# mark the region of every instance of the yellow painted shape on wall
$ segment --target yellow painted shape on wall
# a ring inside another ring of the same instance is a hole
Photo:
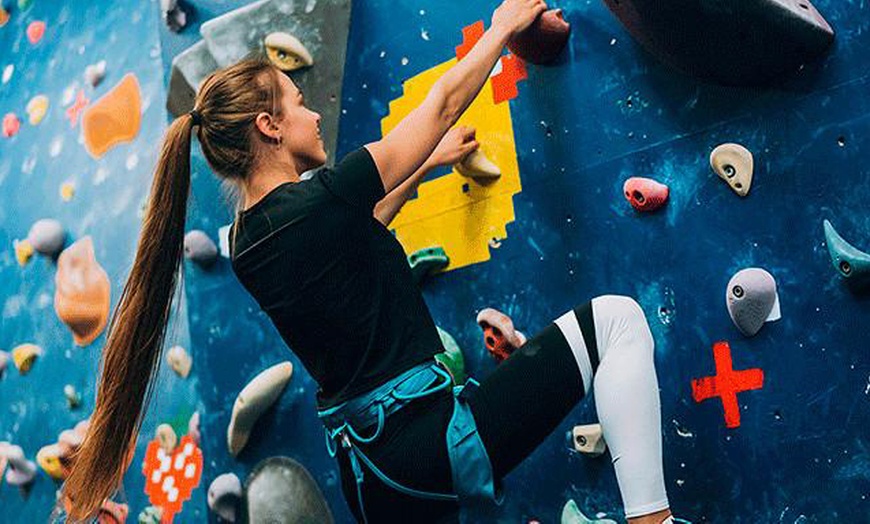
[[[513,196],[522,190],[509,105],[505,103],[494,104],[491,85],[485,85],[478,96],[456,124],[473,126],[482,151],[500,168],[502,176],[492,182],[480,183],[453,170],[447,175],[421,183],[418,188],[417,197],[408,201],[390,225],[406,252],[410,253],[426,247],[442,246],[450,260],[447,271],[490,259],[489,243],[494,237],[500,240],[507,237],[506,224],[514,220]],[[390,103],[390,113],[381,122],[383,136],[390,132],[407,114],[421,103],[436,80],[458,61],[452,59],[405,81],[403,96]],[[467,183],[468,191],[462,191]]]

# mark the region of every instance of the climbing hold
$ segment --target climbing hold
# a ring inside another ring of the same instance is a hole
[[[75,344],[79,346],[87,346],[101,334],[107,323],[110,306],[110,284],[106,273],[96,260],[91,237],[85,236],[61,252],[58,259],[55,279],[56,289],[54,300],[56,314],[72,331]]]
[[[561,515],[561,524],[617,524],[614,520],[608,519],[591,519],[585,516],[579,509],[576,503],[572,498],[564,505]]]
[[[312,66],[314,62],[312,56],[302,43],[295,37],[287,33],[281,32],[274,32],[267,35],[264,40],[267,56],[271,63],[283,71],[293,71],[305,67]]]
[[[71,128],[76,126],[79,116],[91,101],[84,96],[84,91],[80,89],[77,94],[74,103],[66,110],[65,114],[70,121]]]
[[[216,477],[212,482],[209,487],[207,495],[207,501],[208,507],[223,519],[229,522],[235,522],[242,495],[242,487],[238,476],[233,473],[225,473]]]
[[[178,438],[174,430],[171,425],[163,423],[158,426],[155,433],[155,438],[159,441],[161,449],[166,453],[171,455],[178,443]]]
[[[5,115],[2,121],[2,133],[4,137],[9,138],[15,135],[19,131],[20,127],[20,122],[18,118],[15,114],[10,112]]]
[[[578,452],[591,457],[597,457],[603,454],[606,450],[606,443],[603,436],[602,429],[600,424],[590,424],[588,425],[582,425],[574,426],[572,430],[572,434],[574,449]]]
[[[31,44],[37,44],[41,40],[44,35],[46,27],[45,22],[41,21],[32,21],[28,26],[26,30],[26,34]]]
[[[106,68],[106,61],[104,60],[99,61],[99,62],[86,66],[84,74],[84,79],[91,87],[95,87],[101,83],[105,76]]]
[[[824,226],[827,248],[834,267],[837,271],[850,285],[862,288],[870,283],[870,254],[857,249],[840,236],[828,220],[824,220]]]
[[[199,446],[201,442],[200,421],[200,415],[198,411],[195,411],[188,421],[188,435],[190,435],[194,442]]]
[[[30,8],[33,2],[33,0],[18,0],[17,4],[18,8],[20,11],[24,11]]]
[[[467,379],[463,354],[456,340],[445,330],[436,325],[443,347],[446,350],[435,355],[435,359],[445,367],[452,377],[454,384],[459,385],[464,384]]]
[[[4,84],[8,83],[11,78],[13,74],[15,69],[13,64],[9,64],[3,69],[2,76],[0,76],[0,81]]]
[[[139,83],[135,75],[128,72],[114,88],[87,108],[84,112],[82,119],[82,127],[86,150],[94,157],[101,158],[110,148],[119,143],[132,141],[139,132],[141,121],[141,100]]]
[[[188,378],[192,364],[192,359],[190,356],[182,346],[174,345],[167,353],[166,359],[171,368],[182,378]]]
[[[514,36],[508,44],[508,48],[512,53],[529,62],[536,64],[546,64],[555,60],[562,51],[568,41],[570,34],[570,24],[565,20],[561,9],[550,9],[543,13],[526,29]]]
[[[31,226],[27,236],[27,240],[34,250],[44,255],[53,257],[62,251],[66,238],[66,233],[60,222],[54,219],[40,219]]]
[[[157,506],[148,506],[141,511],[138,517],[138,524],[161,524],[163,513],[162,507]]]
[[[14,240],[13,244],[17,262],[22,266],[26,265],[34,254],[34,249],[28,240]]]
[[[36,460],[39,466],[50,476],[56,480],[63,480],[66,476],[65,472],[60,460],[60,447],[56,444],[51,444],[41,448],[37,453]]]
[[[739,196],[744,197],[748,194],[752,183],[753,175],[753,156],[751,152],[741,145],[734,143],[727,143],[717,146],[710,154],[710,164],[714,172],[728,184]]]
[[[626,180],[624,184],[623,189],[626,198],[634,209],[641,212],[650,212],[655,211],[664,206],[668,199],[669,195],[669,189],[667,185],[658,182],[652,179],[640,177],[633,177]]]
[[[771,0],[736,1],[728,4],[728,8],[712,8],[707,0],[689,0],[681,2],[679,8],[664,4],[659,0],[604,0],[606,4],[620,20],[632,36],[662,61],[695,76],[727,85],[758,85],[770,83],[784,75],[801,69],[822,57],[828,51],[834,39],[834,31],[809,0],[793,1]]]
[[[60,187],[59,193],[61,197],[64,202],[69,202],[73,197],[75,193],[75,184],[72,182],[64,182]]]
[[[35,476],[37,469],[36,465],[33,461],[27,460],[21,447],[19,446],[6,443],[0,443],[0,453],[5,459],[7,465],[7,469],[5,473],[5,479],[8,484],[14,486],[24,486],[32,482]]]
[[[43,350],[35,344],[26,343],[17,346],[11,351],[12,355],[13,361],[20,374],[24,375],[28,373],[37,357],[43,355]]]
[[[205,267],[211,266],[218,259],[218,249],[216,245],[206,233],[200,230],[192,230],[185,235],[183,244],[184,254],[185,257]]]
[[[2,377],[7,367],[9,358],[9,353],[0,349],[0,377]]]
[[[515,330],[511,318],[503,313],[492,308],[485,308],[478,313],[476,321],[483,330],[485,344],[487,349],[497,362],[501,362],[506,359],[518,348],[527,342],[523,333]]]
[[[244,489],[247,511],[247,522],[315,522],[325,524],[332,524],[334,521],[325,498],[311,475],[303,465],[288,457],[271,457],[257,464],[246,479]]]
[[[42,120],[47,112],[49,105],[49,99],[44,95],[37,95],[29,101],[26,107],[29,123],[34,126],[39,124]]]
[[[234,403],[230,422],[227,430],[228,448],[231,454],[235,456],[243,449],[247,442],[252,428],[258,419],[278,398],[292,376],[293,367],[291,362],[287,361],[275,365],[261,372],[242,389]]]
[[[202,452],[193,442],[189,435],[184,435],[181,439],[179,444],[171,453],[167,453],[163,448],[159,439],[152,440],[147,444],[142,470],[145,477],[145,491],[151,504],[162,507],[164,522],[172,522],[174,515],[182,510],[183,503],[191,498],[192,491],[200,484],[203,466],[203,457]]]
[[[0,27],[3,27],[8,21],[10,17],[8,11],[7,12],[1,2],[0,5]]]
[[[781,315],[775,279],[769,272],[760,268],[747,268],[736,273],[729,281],[726,292],[726,303],[729,314],[736,327],[746,336],[754,336],[761,328],[765,322],[778,320]]]
[[[500,177],[501,173],[499,167],[486,157],[486,156],[479,148],[468,155],[460,162],[454,165],[457,172],[464,176],[476,179],[492,179]]]
[[[161,15],[168,28],[173,32],[178,32],[187,25],[186,14],[179,5],[178,0],[160,0]]]
[[[129,513],[129,508],[127,504],[120,504],[108,499],[103,502],[98,512],[97,519],[97,524],[123,524],[125,523]]]
[[[432,275],[446,268],[449,264],[449,258],[443,248],[437,246],[418,250],[408,255],[407,259],[415,282],[419,285],[427,276]]]
[[[81,401],[81,396],[72,384],[66,384],[63,389],[66,400],[70,409],[74,409],[80,405]]]

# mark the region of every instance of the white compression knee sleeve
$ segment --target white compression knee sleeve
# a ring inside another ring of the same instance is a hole
[[[567,340],[578,363],[587,394],[590,382],[594,386],[596,408],[604,436],[610,450],[627,518],[649,514],[669,507],[664,482],[662,459],[660,402],[653,356],[654,342],[645,317],[639,305],[629,297],[606,295],[592,299],[592,308],[597,349],[600,363],[594,374],[585,342],[574,310],[570,311],[555,321]]]

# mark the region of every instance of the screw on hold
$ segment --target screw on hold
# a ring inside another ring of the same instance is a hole
[[[736,174],[736,170],[732,165],[728,164],[722,167],[725,173],[729,178],[734,176]]]
[[[577,443],[581,446],[585,446],[587,444],[587,440],[585,436],[581,435],[578,435],[576,441],[577,439]]]
[[[846,261],[841,261],[839,265],[840,270],[843,274],[847,276],[851,273],[852,269],[850,264]]]
[[[744,293],[744,291],[742,287],[738,285],[737,285],[733,287],[732,292],[735,297],[739,298],[743,297]]]

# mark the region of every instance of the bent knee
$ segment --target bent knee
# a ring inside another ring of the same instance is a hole
[[[652,350],[654,343],[644,311],[638,302],[632,297],[621,295],[602,295],[592,300],[596,326],[596,333],[611,341],[620,340],[632,340],[640,342],[640,344],[628,344],[634,346],[639,350]]]

